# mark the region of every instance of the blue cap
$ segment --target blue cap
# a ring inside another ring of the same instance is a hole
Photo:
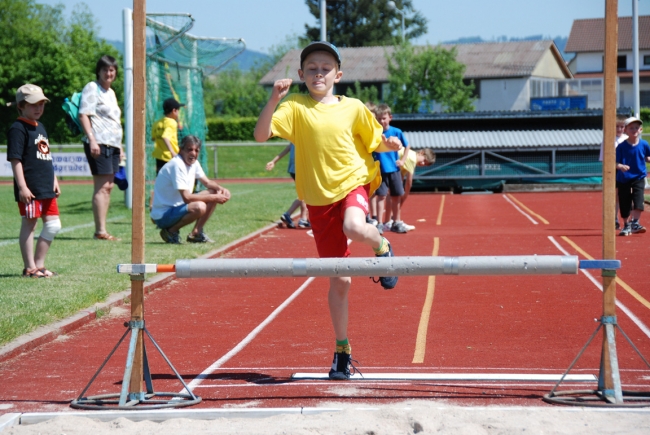
[[[339,51],[336,46],[326,41],[317,41],[311,43],[306,47],[302,50],[300,57],[300,63],[301,67],[307,55],[315,51],[324,51],[328,52],[333,55],[337,62],[340,69],[342,60]]]

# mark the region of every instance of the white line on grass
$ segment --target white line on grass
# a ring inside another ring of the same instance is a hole
[[[502,195],[504,199],[510,203],[513,207],[527,218],[534,224],[536,225],[539,223],[533,219],[530,215],[525,212],[519,207],[509,198],[506,195]]]
[[[70,227],[65,227],[60,230],[59,233],[60,234],[74,231],[78,229],[91,227],[94,226],[94,222],[92,223],[88,223],[74,226]],[[4,246],[18,243],[20,239],[12,239],[0,242],[0,246]],[[124,219],[124,216],[119,216],[107,220],[107,222],[112,222]]]
[[[646,336],[650,338],[650,329],[635,315],[623,304],[616,299],[616,306],[620,308],[641,330]],[[602,293],[603,289],[602,284],[596,280],[590,272],[583,269],[579,269]],[[566,255],[570,255],[554,238],[553,236],[548,236],[549,240],[563,253]]]
[[[298,297],[309,284],[314,281],[315,277],[310,277],[288,298],[277,308],[259,325],[252,331],[236,346],[226,354],[206,369],[189,383],[188,386],[189,390],[193,390],[195,388],[212,373],[228,361],[247,346],[255,337],[289,305],[294,299]],[[179,392],[184,394],[185,390],[184,389]]]

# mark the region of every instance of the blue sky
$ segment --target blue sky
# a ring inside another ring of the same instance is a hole
[[[568,36],[574,19],[604,17],[605,0],[412,0],[413,6],[428,19],[428,34],[416,40],[416,44],[434,43],[474,36],[490,39],[501,36],[522,37],[542,34],[549,37]],[[308,11],[304,0],[146,0],[147,12],[190,12],[197,21],[190,33],[205,37],[233,37],[244,38],[248,49],[266,53],[271,46],[282,44],[289,35],[303,34],[305,24],[316,25],[317,21]],[[133,0],[86,0],[87,4],[97,19],[101,37],[113,40],[122,40],[122,9],[133,7]],[[36,0],[38,4],[65,4],[68,14],[81,0]],[[619,0],[619,16],[628,16],[632,15],[632,2],[638,0]],[[639,2],[639,15],[650,15],[650,0],[643,0]],[[382,3],[387,0],[375,0]]]

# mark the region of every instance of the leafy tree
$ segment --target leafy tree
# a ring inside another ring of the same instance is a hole
[[[401,40],[401,24],[402,16],[396,11],[388,8],[386,0],[328,0],[326,4],[327,34],[327,40],[339,47],[357,47],[391,45]],[[427,19],[419,12],[414,9],[411,0],[396,0],[396,7],[405,12],[405,39],[407,40],[419,37],[427,33]],[[320,40],[320,23],[316,28],[305,25],[306,35],[303,42],[308,42]],[[320,0],[304,0],[311,14],[320,21]]]
[[[447,50],[441,47],[413,47],[407,42],[396,47],[392,56],[388,56],[389,88],[388,100],[392,102],[394,112],[401,113],[416,113],[425,110],[431,113],[434,103],[440,104],[444,112],[474,111],[472,94],[474,87],[473,83],[468,85],[463,83],[464,65],[456,60],[457,53],[455,49]]]
[[[51,143],[63,143],[77,140],[67,130],[61,105],[65,98],[81,90],[86,83],[95,79],[95,64],[101,55],[108,54],[119,59],[119,54],[115,48],[104,41],[98,40],[96,34],[96,23],[86,4],[78,4],[68,20],[64,17],[65,8],[61,5],[51,6],[38,4],[33,0],[0,0],[0,91],[0,101],[3,113],[0,119],[0,128],[5,132],[17,116],[15,108],[7,108],[5,103],[15,101],[15,90],[26,83],[33,83],[41,86],[51,103],[47,105],[41,120],[47,128]],[[122,74],[118,74],[118,79],[113,85],[119,101],[123,99]],[[7,138],[3,135],[0,139],[3,143]]]
[[[353,87],[347,88],[346,95],[349,97],[356,98],[360,100],[365,103],[370,102],[375,102],[375,103],[379,101],[378,95],[378,91],[377,87],[373,86],[366,87],[362,88],[360,82],[356,81]]]

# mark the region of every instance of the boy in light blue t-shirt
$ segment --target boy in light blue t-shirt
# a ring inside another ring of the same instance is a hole
[[[378,228],[384,231],[388,230],[399,233],[406,233],[408,230],[401,219],[401,198],[404,194],[404,187],[400,169],[404,164],[408,155],[409,145],[402,131],[398,128],[391,126],[392,114],[390,107],[385,104],[381,104],[376,107],[374,112],[378,122],[382,125],[384,136],[389,137],[397,137],[402,143],[404,147],[404,154],[400,160],[398,152],[373,153],[373,155],[380,163],[382,183],[375,193],[377,200],[377,210]],[[384,211],[386,207],[386,197],[389,193],[391,198],[390,205],[391,210],[385,212],[389,215],[392,213],[393,220],[392,225],[386,225],[389,216],[384,216]]]

